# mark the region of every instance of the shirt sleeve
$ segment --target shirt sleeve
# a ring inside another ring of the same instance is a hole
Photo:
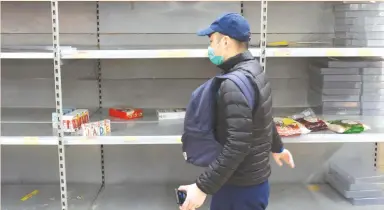
[[[283,149],[284,146],[280,135],[278,134],[276,126],[274,122],[273,121],[272,130],[273,128],[272,133],[273,137],[272,140],[272,144],[271,151],[274,153],[281,153]]]

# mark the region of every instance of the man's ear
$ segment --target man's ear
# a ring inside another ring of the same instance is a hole
[[[226,44],[227,46],[230,40],[230,37],[226,36],[223,36],[225,46]]]

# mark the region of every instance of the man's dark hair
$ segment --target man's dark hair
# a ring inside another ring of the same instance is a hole
[[[245,48],[243,49],[248,49],[249,47],[249,42],[247,41],[248,42],[244,42],[236,40],[236,41],[240,47]]]
[[[249,42],[242,42],[242,44],[245,48],[246,49],[250,48],[249,47]]]

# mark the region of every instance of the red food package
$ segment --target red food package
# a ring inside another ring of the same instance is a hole
[[[312,131],[319,131],[328,129],[328,127],[326,123],[322,120],[316,117],[307,117],[303,118],[296,119],[296,121],[297,121],[304,125],[307,128]]]
[[[280,136],[285,136],[283,137],[291,136],[295,136],[309,133],[311,131],[304,126],[298,122],[290,118],[283,118],[275,117],[274,120],[277,130]]]
[[[291,116],[292,118],[293,119],[302,124],[308,129],[312,131],[319,131],[328,129],[326,122],[318,118],[312,110],[313,109],[307,109],[302,112],[298,114]]]
[[[121,119],[130,120],[140,118],[144,117],[143,116],[143,111],[142,109],[124,108],[110,108],[109,111],[109,115],[112,117],[120,118]]]

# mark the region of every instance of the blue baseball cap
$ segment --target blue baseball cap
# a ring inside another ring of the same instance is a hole
[[[237,13],[228,13],[221,16],[217,19],[207,28],[202,30],[197,33],[198,36],[209,36],[214,33],[217,32],[230,37],[236,40],[243,42],[248,42],[250,39],[251,34],[250,29],[250,27],[248,21],[241,15]]]

